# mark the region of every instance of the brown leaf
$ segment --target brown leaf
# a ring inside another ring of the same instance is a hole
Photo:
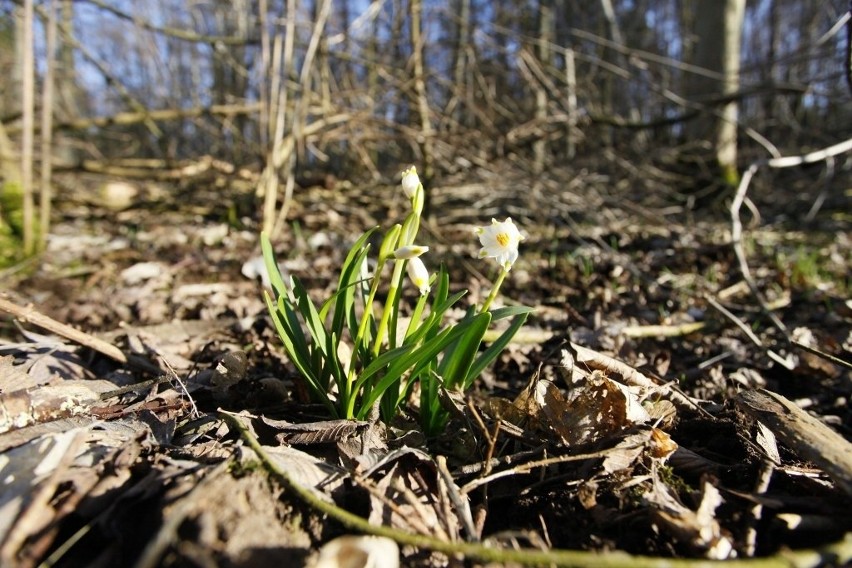
[[[551,381],[541,380],[536,386],[535,399],[550,427],[554,429],[568,446],[596,441],[625,429],[635,424],[645,422],[650,418],[636,398],[627,388],[608,378],[602,373],[594,371],[588,380],[574,386],[566,399],[555,385]]]

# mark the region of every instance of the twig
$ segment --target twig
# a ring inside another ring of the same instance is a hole
[[[771,311],[751,274],[742,241],[742,222],[740,216],[740,210],[745,201],[748,188],[751,180],[762,164],[772,168],[785,168],[823,161],[842,153],[852,150],[852,138],[821,150],[798,156],[778,157],[766,160],[760,160],[752,163],[742,176],[733,201],[730,208],[732,227],[732,243],[739,265],[742,274],[752,293],[759,303],[763,311],[788,340],[790,339],[787,328],[775,314]]]
[[[705,322],[688,322],[683,324],[673,325],[648,325],[628,326],[620,330],[620,333],[626,337],[636,338],[655,337],[679,337],[689,335],[702,330],[705,326]]]
[[[175,381],[177,382],[180,388],[189,401],[191,408],[191,416],[196,419],[202,417],[193,399],[186,386],[167,359],[161,355],[160,357]]]
[[[804,344],[792,339],[791,344],[801,349],[823,358],[831,362],[848,369],[852,369],[852,363],[816,348]]]
[[[791,364],[780,355],[776,353],[772,350],[765,347],[759,337],[751,330],[747,324],[708,295],[705,295],[705,299],[713,307],[729,319],[758,347],[765,350],[768,357],[777,363],[788,369],[791,369]]]
[[[458,489],[452,476],[447,467],[446,457],[440,455],[436,457],[437,469],[441,479],[446,487],[448,495],[455,508],[457,515],[462,522],[464,528],[469,538],[475,541],[479,541],[479,534],[473,521],[469,507]]]
[[[367,519],[354,514],[322,499],[297,483],[271,459],[263,447],[238,416],[220,410],[220,415],[239,432],[244,441],[254,450],[270,475],[307,505],[339,522],[351,530],[393,539],[397,543],[488,563],[515,564],[526,566],[550,565],[575,567],[592,565],[604,568],[701,568],[709,567],[741,568],[783,568],[817,566],[829,559],[839,565],[852,561],[852,536],[833,544],[821,548],[791,552],[786,551],[770,557],[757,559],[718,561],[647,557],[630,555],[622,552],[594,552],[574,550],[499,549],[488,543],[450,542],[423,535],[411,533],[387,526],[370,524]]]
[[[757,543],[757,531],[756,524],[761,520],[763,513],[763,503],[759,501],[752,506],[750,513],[750,517],[745,538],[746,557],[751,557],[755,554]],[[768,490],[772,475],[775,469],[775,466],[770,459],[764,459],[761,464],[753,493],[759,496],[765,494]]]
[[[125,355],[122,351],[113,345],[92,335],[55,320],[37,311],[31,307],[21,307],[0,296],[0,311],[5,312],[20,319],[57,334],[67,339],[98,352],[120,363],[133,365],[147,372],[160,373],[159,368],[142,359]]]
[[[709,304],[732,322],[757,346],[762,348],[763,346],[762,342],[746,323],[739,318],[722,305],[709,295],[705,295],[705,299]]]

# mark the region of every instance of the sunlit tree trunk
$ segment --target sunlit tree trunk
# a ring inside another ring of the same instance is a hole
[[[455,29],[454,48],[453,79],[451,87],[450,104],[452,119],[449,130],[454,131],[462,125],[468,126],[472,125],[470,109],[466,107],[470,102],[467,98],[467,90],[466,85],[468,80],[467,63],[467,56],[470,45],[470,30],[471,24],[470,20],[471,0],[457,0],[456,4],[458,19]]]
[[[711,72],[707,74],[692,74],[687,83],[687,95],[693,102],[708,103],[739,90],[740,55],[745,8],[745,0],[694,0],[694,31],[696,38],[692,64]],[[703,113],[689,125],[689,135],[692,139],[710,141],[713,151],[713,157],[724,179],[732,185],[737,181],[737,127],[738,105],[734,100],[720,106],[709,104]]]
[[[551,64],[551,44],[554,38],[554,27],[553,8],[549,0],[541,0],[539,7],[539,12],[537,52],[538,58],[542,68],[546,74]],[[535,117],[541,131],[544,132],[548,115],[547,105],[548,101],[547,89],[539,80],[535,87]],[[540,174],[544,171],[548,150],[547,140],[542,133],[533,145],[533,170],[534,174]]]
[[[422,155],[423,163],[423,173],[422,177],[427,186],[433,175],[433,154],[432,150],[433,140],[433,133],[426,87],[424,64],[424,45],[421,28],[422,8],[421,0],[410,0],[410,40],[412,52],[412,61],[414,85],[415,101],[420,123],[420,136],[418,142]]]
[[[23,32],[21,37],[22,45],[22,130],[21,155],[23,231],[23,247],[25,255],[30,255],[35,252],[36,241],[35,218],[35,208],[33,194],[33,179],[34,107],[35,70],[33,38],[33,29],[34,13],[33,0],[25,0],[22,18]]]

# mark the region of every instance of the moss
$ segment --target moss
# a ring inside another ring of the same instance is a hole
[[[237,479],[251,475],[257,471],[263,471],[264,467],[262,462],[256,459],[245,459],[241,460],[233,460],[230,465],[228,470],[231,475]]]
[[[736,165],[728,164],[719,164],[719,169],[720,175],[725,184],[731,187],[737,187],[740,181],[740,176]]]
[[[22,261],[26,256],[23,250],[24,216],[23,207],[23,190],[20,182],[6,180],[0,188],[0,267],[7,267]],[[40,242],[40,225],[37,215],[33,220],[34,240]]]

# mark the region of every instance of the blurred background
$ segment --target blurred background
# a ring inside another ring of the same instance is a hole
[[[375,0],[147,0],[1,0],[0,5],[0,151],[3,157],[3,222],[5,233],[22,235],[24,250],[37,250],[50,220],[51,177],[62,172],[93,172],[128,178],[182,181],[215,175],[225,191],[254,194],[263,228],[272,229],[284,196],[302,185],[389,182],[404,164],[415,163],[428,186],[460,172],[509,166],[533,180],[565,170],[635,179],[645,196],[665,193],[665,203],[702,208],[738,182],[738,172],[757,159],[808,152],[852,136],[849,2],[842,0],[603,0],[583,2],[564,0]],[[848,160],[832,165],[848,174]]]

